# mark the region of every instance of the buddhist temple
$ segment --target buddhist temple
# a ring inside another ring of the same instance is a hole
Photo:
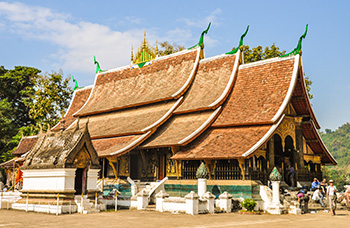
[[[165,56],[158,56],[158,47],[154,48],[144,39],[136,53],[132,52],[130,65],[104,71],[97,69],[94,85],[75,90],[71,103],[63,120],[51,131],[70,130],[87,126],[92,144],[98,155],[101,168],[99,178],[108,179],[125,179],[130,176],[133,180],[148,181],[156,181],[168,177],[166,188],[168,192],[181,191],[183,185],[189,190],[196,176],[196,171],[203,160],[208,172],[208,185],[233,193],[240,186],[253,186],[267,183],[269,174],[275,166],[281,174],[283,181],[290,186],[309,182],[315,177],[322,179],[322,166],[338,164],[322,141],[318,132],[320,127],[313,110],[306,89],[301,49],[287,55],[245,64],[242,51],[243,37],[238,48],[230,52],[205,59],[203,37],[207,30],[202,35],[199,43],[191,48]],[[296,182],[292,183],[288,176],[291,166],[296,170]]]

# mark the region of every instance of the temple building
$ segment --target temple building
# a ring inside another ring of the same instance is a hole
[[[306,90],[301,49],[288,55],[245,64],[242,51],[243,37],[238,48],[233,51],[205,59],[203,39],[203,31],[199,44],[189,49],[165,56],[158,56],[158,47],[154,48],[144,39],[136,53],[132,53],[130,65],[103,71],[98,66],[95,81],[93,86],[75,90],[70,106],[64,118],[52,131],[69,130],[87,125],[92,144],[98,155],[101,167],[100,178],[123,179],[130,178],[142,181],[156,181],[168,177],[168,188],[174,191],[182,185],[189,186],[194,183],[196,170],[203,160],[208,170],[209,186],[220,186],[222,191],[227,186],[254,185],[254,183],[267,184],[268,175],[275,166],[279,170],[284,180],[289,186],[311,181],[315,177],[322,179],[322,166],[338,164],[322,141],[318,132],[320,126],[316,118]],[[288,177],[292,166],[295,170],[295,183]]]

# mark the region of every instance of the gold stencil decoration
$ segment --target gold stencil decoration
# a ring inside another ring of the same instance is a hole
[[[176,162],[174,160],[170,159],[170,158],[172,154],[173,153],[167,153],[166,160],[167,158],[166,164],[167,168],[166,166],[166,176],[171,176],[175,177],[177,176],[176,169]]]
[[[280,136],[282,140],[282,145],[284,149],[285,145],[285,140],[288,135],[291,137],[292,137],[293,141],[294,148],[296,148],[296,143],[295,138],[296,140],[295,133],[295,124],[294,119],[295,118],[286,116],[285,118],[277,129],[275,133],[279,135]]]
[[[88,166],[88,164],[91,160],[91,158],[85,147],[83,147],[77,154],[74,159],[74,162],[73,162],[77,167],[78,168],[84,168]]]
[[[129,155],[124,155],[120,157],[119,165],[120,163],[119,170],[119,175],[122,176],[128,176],[129,174]]]

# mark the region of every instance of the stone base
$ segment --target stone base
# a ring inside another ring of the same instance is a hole
[[[76,213],[77,211],[77,206],[75,203],[70,205],[59,205],[57,208],[57,205],[43,204],[28,204],[28,208],[26,204],[20,203],[15,203],[13,204],[12,205],[12,209],[19,210],[39,212],[44,213],[56,214],[61,214]]]
[[[269,206],[266,210],[267,213],[276,215],[280,215],[285,213],[284,207],[280,205],[275,205],[277,206]]]

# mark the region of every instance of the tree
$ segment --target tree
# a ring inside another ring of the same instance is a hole
[[[63,72],[40,75],[40,70],[32,67],[18,66],[11,70],[4,69],[4,66],[0,66],[0,162],[5,161],[12,157],[11,152],[18,144],[23,135],[28,135],[37,134],[39,129],[39,124],[49,124],[52,126],[57,123],[64,112],[68,107],[72,92],[72,88],[68,86],[69,79],[63,79]]]
[[[167,41],[166,41],[159,43],[160,46],[159,55],[162,56],[168,55],[185,49],[185,47],[180,45],[178,45],[175,43],[171,44]]]
[[[26,104],[29,108],[29,115],[32,120],[36,123],[35,128],[38,129],[39,124],[41,124],[53,126],[57,124],[59,120],[63,115],[66,109],[68,108],[70,99],[73,92],[72,88],[69,85],[69,78],[64,79],[62,70],[59,73],[53,72],[51,74],[39,75],[35,78],[35,84],[34,91],[28,99]]]

